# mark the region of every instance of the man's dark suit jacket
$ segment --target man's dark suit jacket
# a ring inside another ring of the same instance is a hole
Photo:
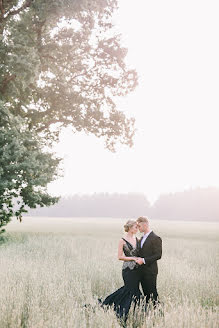
[[[158,270],[157,261],[161,258],[162,254],[162,239],[158,236],[152,231],[148,236],[145,242],[144,243],[142,249],[141,246],[141,241],[140,239],[139,250],[139,257],[140,257],[144,258],[145,262],[145,264],[140,265],[140,270],[145,274],[151,274],[155,275],[158,274]]]

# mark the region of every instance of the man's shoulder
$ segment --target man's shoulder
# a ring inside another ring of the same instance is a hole
[[[156,239],[160,239],[162,238],[155,233],[153,232],[155,231],[151,231],[150,236],[151,234],[151,237]]]

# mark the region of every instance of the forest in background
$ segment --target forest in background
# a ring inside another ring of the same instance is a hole
[[[28,214],[32,216],[74,217],[118,217],[123,218],[143,216],[148,216],[152,219],[185,220],[198,220],[219,221],[219,189],[211,187],[207,188],[199,188],[187,190],[182,192],[178,192],[166,194],[162,194],[152,206],[146,196],[142,193],[129,193],[125,194],[117,193],[95,193],[91,195],[74,195],[66,197],[61,197],[58,203],[50,207],[31,209]]]

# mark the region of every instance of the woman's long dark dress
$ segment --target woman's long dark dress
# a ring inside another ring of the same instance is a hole
[[[130,308],[132,304],[136,305],[140,302],[141,294],[139,287],[139,279],[138,266],[135,261],[124,261],[122,271],[122,275],[124,282],[124,286],[120,288],[113,293],[106,297],[106,298],[102,303],[103,306],[113,306],[114,309],[118,317],[126,320]],[[138,241],[136,238],[136,247],[133,247],[127,240],[123,239],[125,242],[123,249],[125,256],[130,257],[137,257],[138,251]]]

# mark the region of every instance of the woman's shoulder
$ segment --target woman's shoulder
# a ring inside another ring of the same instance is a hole
[[[122,236],[119,241],[119,245],[120,244],[124,245],[125,244],[125,240]]]

